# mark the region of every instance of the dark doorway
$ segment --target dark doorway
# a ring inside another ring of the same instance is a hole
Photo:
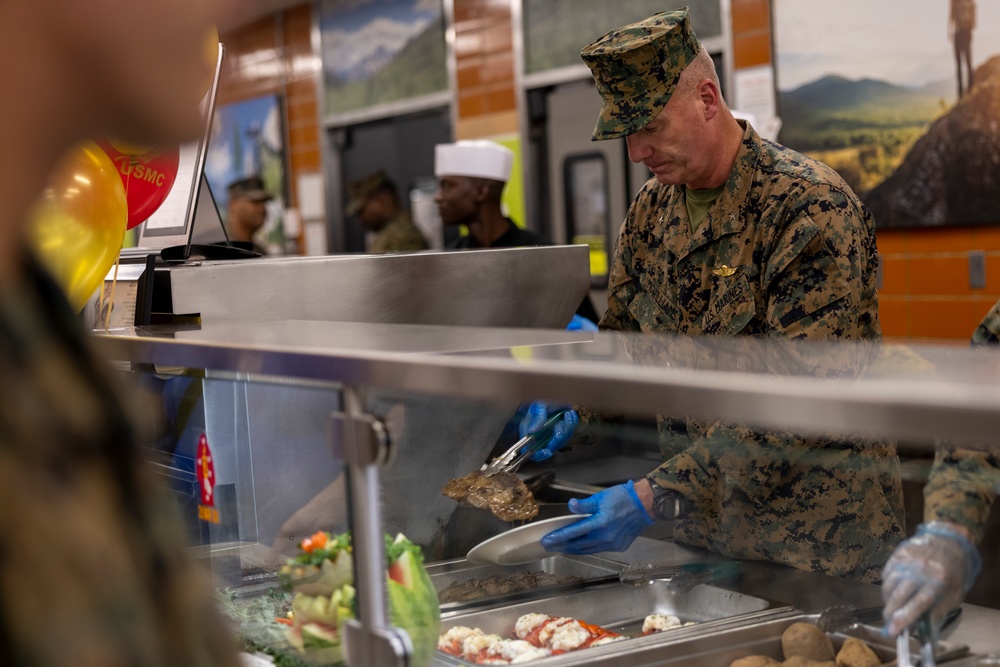
[[[448,109],[441,109],[409,116],[381,120],[334,131],[344,133],[343,147],[341,151],[342,179],[340,186],[345,193],[348,183],[383,168],[399,188],[402,201],[408,205],[410,192],[434,176],[434,148],[436,144],[450,142],[452,135]],[[348,218],[343,226],[344,248],[347,252],[363,252],[365,248],[363,231],[355,220]]]

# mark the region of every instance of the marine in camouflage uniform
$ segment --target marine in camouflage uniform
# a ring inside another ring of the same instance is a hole
[[[994,345],[1000,344],[1000,300],[989,311],[975,330],[971,339],[971,344],[975,346]]]
[[[924,490],[925,504],[923,521],[946,521],[960,525],[969,530],[977,544],[981,539],[984,527],[1000,484],[1000,457],[995,447],[978,449],[951,445],[942,445],[937,448],[934,463]],[[973,346],[1000,345],[1000,301],[993,306],[973,333],[971,341]]]
[[[427,250],[429,246],[424,236],[405,213],[401,213],[390,221],[378,232],[373,240],[369,252],[377,254],[411,251]]]
[[[377,254],[426,250],[429,246],[424,236],[401,207],[397,187],[383,169],[379,170],[366,177],[350,183],[348,187],[349,202],[345,213],[350,216],[356,216],[365,228],[375,233],[368,251]]]
[[[837,174],[825,165],[761,138],[748,124],[742,123],[742,143],[721,194],[694,230],[689,221],[683,186],[665,185],[652,178],[635,198],[622,228],[609,280],[608,310],[600,324],[605,329],[691,335],[755,336],[880,341],[875,277],[877,261],[874,222],[869,212]],[[841,576],[875,582],[894,545],[905,537],[901,486],[895,447],[888,442],[805,439],[789,433],[767,433],[736,425],[711,424],[660,415],[660,446],[665,462],[649,476],[650,482],[685,495],[688,509],[675,525],[675,539],[734,557],[762,559]],[[637,132],[663,110],[685,69],[701,50],[684,9],[660,14],[612,32],[582,50],[605,103],[593,139],[619,138]]]
[[[0,637],[0,665],[75,666],[120,665],[218,667],[237,664],[235,650],[209,596],[210,584],[182,553],[184,539],[173,514],[140,458],[139,435],[109,370],[94,358],[63,295],[33,263],[27,262],[0,292],[0,366],[5,381],[0,385]]]

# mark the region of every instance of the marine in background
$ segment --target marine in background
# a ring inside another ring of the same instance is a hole
[[[383,170],[379,170],[366,177],[353,182],[348,187],[349,202],[346,212],[348,216],[356,216],[366,230],[375,233],[367,251],[377,254],[426,250],[429,246],[426,239],[401,206],[398,188]]]
[[[273,198],[264,188],[263,180],[256,175],[232,182],[227,188],[228,213],[227,226],[227,233],[230,241],[242,243],[260,254],[267,254],[266,249],[256,242],[255,235],[265,224],[267,216],[266,203]]]

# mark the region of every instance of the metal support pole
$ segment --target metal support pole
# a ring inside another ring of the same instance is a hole
[[[357,387],[348,386],[343,389],[344,412],[332,414],[332,444],[334,455],[346,462],[349,507],[359,619],[347,621],[344,627],[344,654],[346,663],[352,667],[407,667],[413,651],[411,642],[405,631],[392,627],[388,612],[386,582],[386,559],[382,526],[381,481],[379,469],[388,459],[390,443],[384,425],[374,417],[364,413]]]

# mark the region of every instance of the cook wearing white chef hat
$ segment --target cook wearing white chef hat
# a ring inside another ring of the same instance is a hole
[[[506,183],[510,176],[514,155],[510,149],[491,141],[485,140],[465,141],[437,145],[435,151],[435,173],[437,177],[453,176],[474,177]]]
[[[460,237],[448,246],[454,248],[479,248],[548,245],[549,241],[543,237],[518,227],[504,215],[501,206],[501,196],[512,169],[514,158],[513,151],[492,141],[478,140],[436,145],[435,152],[435,174],[440,182],[435,198],[443,223],[448,226],[467,225],[470,235]]]

